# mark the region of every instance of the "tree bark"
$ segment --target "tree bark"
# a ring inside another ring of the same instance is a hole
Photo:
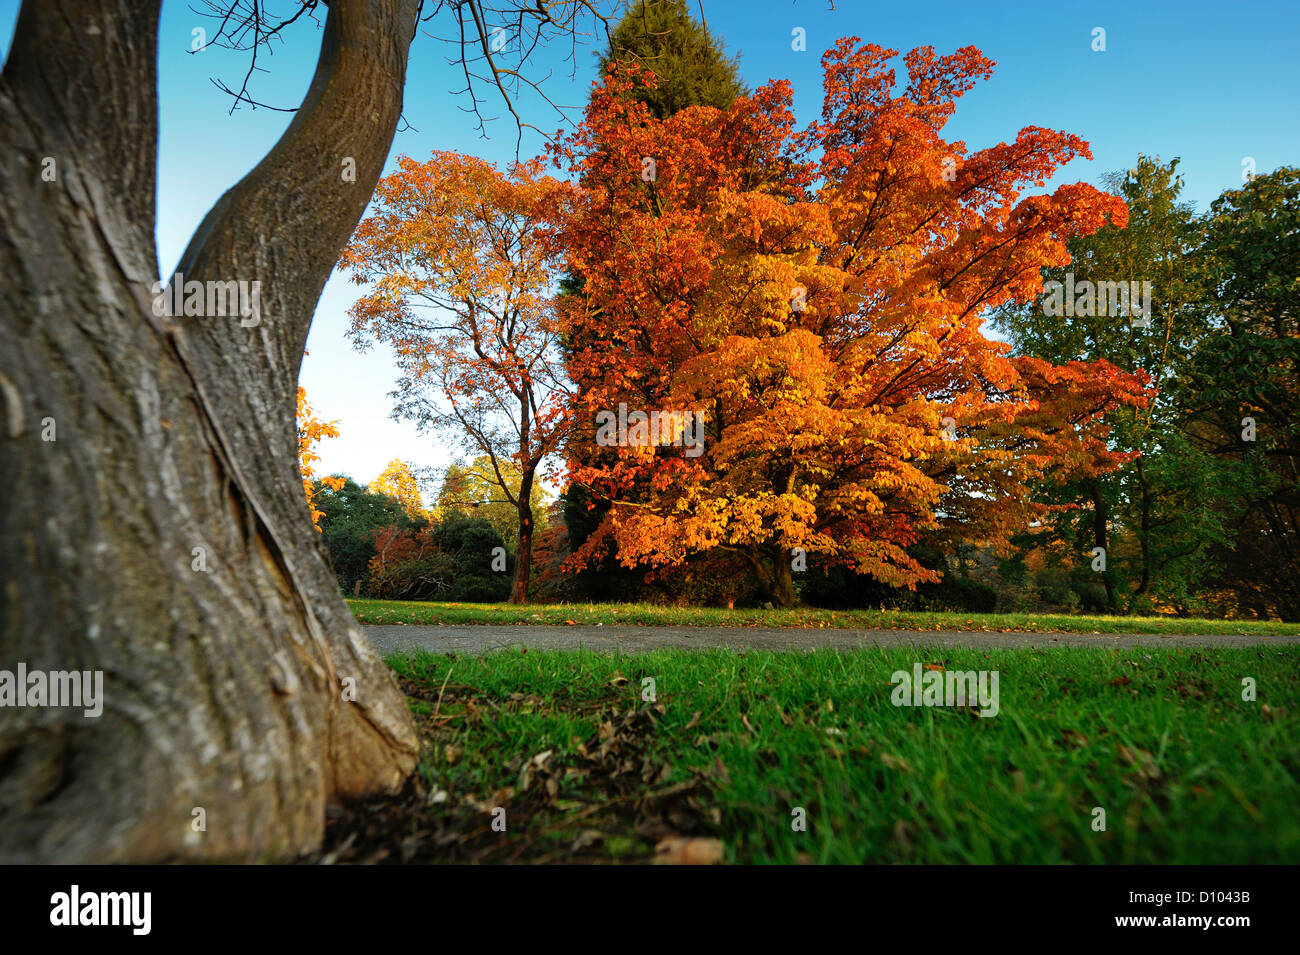
[[[527,603],[529,594],[532,544],[533,544],[533,520],[531,508],[527,497],[521,495],[519,502],[519,521],[518,542],[516,552],[516,564],[509,603]]]
[[[1093,507],[1093,526],[1095,546],[1102,548],[1105,554],[1106,565],[1101,575],[1107,598],[1107,607],[1113,611],[1117,606],[1113,580],[1110,573],[1110,561],[1111,557],[1108,546],[1108,512],[1105,500],[1099,483],[1094,481],[1091,486],[1091,492]]]
[[[1151,570],[1150,544],[1151,540],[1151,513],[1152,503],[1150,487],[1145,472],[1143,460],[1139,458],[1136,465],[1136,472],[1139,480],[1140,494],[1140,515],[1139,530],[1142,567],[1141,578],[1135,594],[1147,594],[1150,586]]]
[[[795,598],[793,584],[793,571],[787,555],[782,553],[777,553],[773,559],[773,585],[771,589],[771,600],[775,606],[786,608],[795,606]]]
[[[340,597],[308,515],[296,464],[295,385],[316,299],[378,180],[397,122],[417,0],[337,0],[330,4],[317,71],[301,109],[271,154],[212,208],[177,268],[187,280],[261,283],[261,318],[158,316],[154,311],[158,0],[86,0],[73,18],[57,3],[25,2],[0,86],[0,172],[6,185],[0,205],[0,400],[0,479],[10,498],[0,518],[0,556],[7,578],[0,596],[0,669],[103,671],[103,713],[94,719],[78,708],[0,708],[0,862],[105,862],[192,859],[253,860],[289,857],[319,845],[327,801],[398,787],[414,766],[418,744],[402,694]],[[340,176],[345,157],[355,161],[355,183]],[[46,156],[55,160],[56,178],[42,180]]]
[[[793,607],[795,603],[793,583],[793,569],[788,558],[788,551],[778,549],[770,552],[765,552],[756,548],[747,548],[742,551],[754,570],[760,587],[767,600],[777,607]],[[766,565],[765,558],[771,559],[771,569]]]
[[[509,602],[521,604],[527,602],[530,582],[531,562],[534,523],[531,505],[531,497],[535,476],[536,461],[522,473],[519,491],[516,501],[518,520],[518,540],[515,557],[516,565]],[[528,431],[524,431],[524,445],[526,449]]]

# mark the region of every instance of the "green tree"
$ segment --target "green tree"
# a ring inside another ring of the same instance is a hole
[[[395,527],[404,530],[416,530],[422,523],[412,519],[399,500],[384,494],[372,493],[349,477],[337,491],[322,481],[316,485],[314,503],[322,513],[321,523],[322,537],[341,590],[346,594],[356,593],[358,585],[366,579],[368,565],[375,552],[374,532],[384,528]]]
[[[1199,272],[1187,264],[1199,244],[1200,230],[1192,205],[1179,199],[1184,184],[1177,172],[1178,161],[1140,156],[1133,169],[1107,177],[1108,190],[1123,197],[1130,211],[1127,227],[1109,226],[1069,242],[1070,263],[1043,271],[1044,283],[1061,283],[1057,298],[997,310],[993,324],[1009,338],[1016,351],[1056,362],[1104,359],[1126,371],[1146,373],[1159,390],[1147,409],[1124,407],[1111,414],[1114,444],[1135,456],[1127,466],[1114,473],[1046,491],[1056,503],[1078,506],[1058,519],[1056,533],[1073,539],[1082,553],[1098,546],[1106,550],[1106,570],[1099,574],[1110,610],[1138,601],[1186,604],[1203,575],[1210,548],[1227,533],[1233,482],[1216,461],[1181,434],[1183,387],[1193,355],[1212,332],[1206,309],[1206,288]],[[1052,306],[1067,303],[1064,315]],[[1143,288],[1149,288],[1149,301],[1143,302]]]
[[[1283,167],[1216,198],[1204,222],[1204,239],[1195,262],[1210,288],[1214,334],[1200,345],[1185,382],[1186,426],[1191,443],[1237,472],[1242,512],[1234,519],[1232,540],[1216,549],[1223,569],[1218,581],[1237,593],[1236,610],[1290,620],[1300,619],[1300,452],[1300,168]]]
[[[433,538],[442,554],[450,555],[454,569],[450,585],[443,599],[455,601],[500,602],[509,597],[511,590],[512,561],[506,561],[503,566],[498,559],[505,542],[495,528],[485,519],[452,513],[433,529]]]
[[[438,494],[436,520],[444,520],[455,512],[484,519],[495,529],[512,555],[516,552],[519,539],[519,524],[516,504],[504,497],[491,458],[482,454],[469,465],[456,463],[449,466]],[[534,520],[534,533],[540,535],[548,528],[550,496],[540,482],[533,482],[530,491],[530,505]],[[517,466],[509,461],[499,460],[501,479],[516,499],[520,492],[522,477]]]
[[[639,85],[633,94],[648,106],[655,117],[661,119],[689,106],[707,106],[724,109],[749,92],[741,80],[737,59],[726,57],[720,42],[703,23],[692,18],[684,0],[630,0],[622,19],[610,34],[610,42],[600,61],[601,74],[614,62],[634,62],[654,72],[658,80],[656,88]]]

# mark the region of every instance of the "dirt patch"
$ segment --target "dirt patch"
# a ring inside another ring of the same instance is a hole
[[[493,791],[446,791],[417,771],[400,793],[329,807],[323,849],[305,862],[332,864],[497,863],[719,861],[722,847],[713,840],[721,819],[711,806],[711,787],[724,780],[715,772],[696,772],[673,783],[674,767],[656,755],[655,735],[664,710],[661,704],[622,709],[612,700],[545,699],[515,692],[501,698],[466,685],[439,685],[403,680],[402,689],[424,714],[417,716],[426,760],[436,752],[444,762],[459,759],[458,732],[510,713],[563,710],[599,720],[596,731],[563,756],[551,751],[492,754],[511,782]]]

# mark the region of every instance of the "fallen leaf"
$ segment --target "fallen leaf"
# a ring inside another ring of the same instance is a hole
[[[654,864],[675,865],[711,865],[720,862],[724,856],[724,846],[720,840],[711,838],[696,838],[671,837],[661,840],[656,846]]]
[[[882,761],[886,767],[899,770],[905,772],[910,772],[912,767],[902,758],[887,754],[882,754]]]
[[[1159,779],[1161,774],[1155,764],[1151,752],[1137,748],[1133,748],[1120,744],[1117,750],[1118,755],[1127,764],[1134,766],[1139,776],[1144,779],[1153,781]]]

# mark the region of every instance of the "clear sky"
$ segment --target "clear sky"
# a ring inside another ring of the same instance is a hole
[[[994,77],[963,97],[946,134],[975,149],[1011,139],[1026,124],[1065,130],[1089,140],[1095,159],[1069,164],[1056,180],[1099,182],[1107,171],[1130,168],[1138,153],[1181,158],[1187,197],[1203,210],[1222,190],[1240,185],[1244,158],[1253,157],[1258,172],[1300,163],[1300,0],[1231,0],[1215,3],[1174,0],[991,2],[944,0],[888,4],[853,0],[754,0],[702,0],[707,24],[739,58],[744,80],[753,88],[772,78],[789,78],[794,86],[796,115],[801,125],[816,116],[821,104],[820,54],[841,36],[853,35],[903,51],[927,43],[943,53],[972,43],[997,62]],[[160,47],[159,265],[169,275],[193,231],[219,196],[260,160],[288,124],[290,113],[242,108],[230,114],[231,98],[211,83],[214,76],[237,88],[247,67],[246,55],[216,49],[190,54],[194,28],[213,30],[213,22],[192,12],[202,0],[165,0]],[[379,346],[364,354],[354,351],[343,334],[357,289],[337,273],[328,283],[315,315],[301,380],[321,417],[338,420],[342,437],[322,442],[320,473],[346,473],[365,483],[396,456],[421,466],[445,467],[452,450],[388,417],[396,374],[390,356]],[[496,99],[488,97],[483,112],[491,118],[484,139],[458,90],[465,85],[447,44],[422,34],[413,45],[404,106],[409,128],[395,136],[388,169],[400,153],[422,158],[434,149],[452,149],[503,162],[515,157],[516,129]],[[272,56],[262,55],[251,89],[257,100],[280,108],[297,106],[312,75],[321,32],[306,18],[291,28]],[[569,44],[541,53],[533,76],[551,75],[543,87],[556,103],[579,108],[596,73],[596,47],[589,40],[568,63]],[[563,122],[553,109],[535,97],[523,97],[520,109],[526,120],[552,131]],[[0,0],[0,43],[9,51],[19,0]],[[541,150],[541,136],[525,131],[521,152],[525,157]],[[265,0],[274,12],[296,9],[296,0]],[[794,28],[806,31],[807,51],[792,50]],[[446,14],[424,28],[450,36]],[[1093,51],[1095,27],[1105,29],[1105,52]]]

